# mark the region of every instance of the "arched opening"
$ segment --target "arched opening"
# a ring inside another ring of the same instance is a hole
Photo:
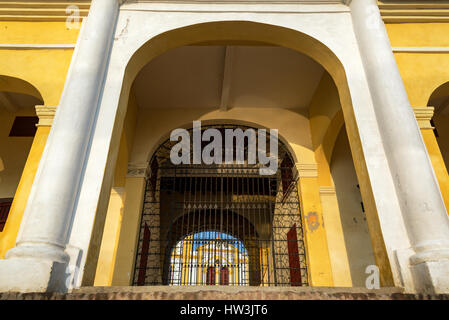
[[[267,286],[308,286],[307,266],[297,185],[298,176],[287,148],[281,142],[278,149],[279,160],[274,172],[269,175],[260,175],[261,165],[249,162],[251,142],[245,138],[242,144],[233,139],[234,157],[231,163],[175,165],[170,157],[171,151],[178,141],[167,140],[160,145],[151,160],[140,225],[140,234],[134,272],[133,285],[195,285],[208,284]],[[211,128],[224,133],[228,130],[256,131],[251,127],[221,124],[201,127],[202,134]],[[236,155],[238,150],[243,150],[244,160],[241,164],[237,162]],[[222,160],[230,146],[222,144]],[[272,153],[270,141],[274,138],[266,134],[265,139]]]
[[[449,125],[448,127],[449,119],[449,81],[436,89],[432,94],[429,100],[428,105],[434,107],[434,115],[432,119],[431,123],[434,128],[434,133],[445,164],[446,168],[449,168]]]
[[[176,244],[172,250],[170,259],[169,278],[169,285],[237,285],[242,286],[249,285],[249,260],[248,251],[244,243],[240,240],[226,233],[210,230],[199,232],[186,236]]]
[[[42,98],[38,91],[29,83],[21,79],[0,75],[0,232],[3,232],[5,226],[9,215],[10,209],[24,169],[25,165],[36,131],[36,125],[39,119],[36,115],[35,106],[44,104]]]
[[[124,78],[113,85],[121,88],[118,115],[124,115],[126,110],[125,129],[121,139],[129,139],[126,159],[132,168],[137,167],[142,168],[142,164],[149,162],[148,171],[161,171],[154,163],[152,155],[158,152],[158,146],[167,139],[167,128],[186,128],[191,121],[199,120],[209,123],[242,124],[266,128],[278,128],[285,139],[285,147],[291,151],[291,162],[285,161],[284,166],[299,166],[308,173],[316,166],[308,113],[309,101],[325,70],[335,86],[349,136],[358,176],[362,176],[360,189],[366,201],[366,209],[373,222],[370,226],[376,249],[376,261],[382,268],[381,277],[390,282],[390,268],[376,214],[369,178],[354,114],[345,69],[335,54],[321,42],[299,31],[278,26],[246,21],[221,21],[196,24],[170,30],[147,40],[142,39],[129,53],[129,63],[123,71]],[[311,224],[309,246],[317,248],[309,253],[314,258],[309,260],[316,284],[332,284],[332,276],[328,266],[326,240],[322,220]],[[279,282],[291,285],[308,283],[310,278],[303,273],[289,273],[305,266],[301,260],[298,266],[288,259],[283,262],[290,266],[275,276],[285,278]],[[136,284],[135,263],[122,263],[118,260],[113,282],[122,285]],[[129,262],[142,250],[142,238],[146,233],[150,239],[154,232],[144,232],[145,225],[141,223],[139,245],[134,247],[135,243],[118,246],[119,255]],[[253,73],[246,71],[240,88],[233,88],[226,85],[232,77],[234,67],[225,67],[241,61],[250,61],[247,65]],[[291,223],[285,237],[289,235],[291,244],[295,242],[295,231],[299,242],[302,237],[302,223]],[[145,280],[145,283],[163,283],[163,261],[159,260],[157,280]],[[317,195],[304,213],[318,220],[320,213],[314,210]],[[127,126],[127,118],[131,112],[136,119],[134,126]],[[135,229],[122,226],[121,235],[129,231],[134,236]],[[307,84],[309,90],[298,90],[298,83]],[[288,174],[283,177],[287,185],[291,178]],[[302,255],[300,249],[296,255],[292,247],[291,256]],[[144,204],[149,194],[147,181]],[[135,200],[132,206],[134,213],[139,200]],[[281,74],[293,76],[284,78],[279,77],[279,69]],[[143,183],[134,189],[143,190]],[[269,283],[276,278],[265,272],[271,277]],[[280,59],[271,59],[275,55]],[[354,99],[361,99],[357,94]],[[292,180],[297,181],[297,175]],[[306,198],[309,192],[304,192]],[[231,59],[234,63],[228,64]]]

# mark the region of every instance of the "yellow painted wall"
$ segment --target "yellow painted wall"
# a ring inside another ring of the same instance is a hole
[[[395,57],[412,107],[423,107],[428,106],[431,95],[437,88],[449,81],[449,52],[420,53],[412,52],[396,52]],[[449,23],[402,23],[397,24],[386,24],[387,29],[392,47],[449,47]],[[446,140],[442,138],[438,139],[439,149],[435,144],[433,133],[425,129],[422,134],[430,155],[435,172],[437,176],[446,206],[449,201],[449,177],[446,169],[448,158],[445,154],[447,149],[446,144]],[[448,123],[436,120],[437,129],[441,131],[443,135]],[[446,159],[446,166],[441,161],[441,156],[438,149],[442,150],[443,158]]]
[[[43,22],[34,21],[36,22],[14,21],[0,21],[0,43],[5,44],[72,44],[76,43],[79,32],[79,29],[74,28],[72,29],[68,29],[65,22],[49,22],[41,21]]]
[[[0,49],[0,90],[21,93],[30,94],[42,100],[44,105],[51,106],[58,106],[73,53],[73,49]],[[8,166],[16,166],[14,176],[4,180],[7,186],[0,186],[0,190],[6,194],[12,194],[16,191],[13,204],[4,230],[0,235],[0,259],[14,245],[37,168],[51,127],[39,127],[36,134],[35,138],[14,138],[17,142],[12,146],[8,144],[9,151],[17,149],[14,153],[18,160],[15,165],[10,165],[10,159],[7,160]],[[75,43],[78,36],[79,30],[75,29],[67,30],[65,22],[26,22],[0,21],[0,44],[70,44]],[[5,130],[8,126],[5,122],[0,130]],[[0,142],[3,152],[5,152],[4,142]],[[0,121],[11,121],[2,119],[7,118],[0,116]],[[28,158],[26,158],[28,150],[30,150]]]
[[[387,23],[386,27],[391,43],[393,47],[407,47],[430,46],[439,47],[449,46],[449,39],[447,35],[449,34],[449,23]]]
[[[45,104],[50,106],[54,106],[58,105],[73,52],[73,49],[25,49],[0,49],[0,75],[14,77],[24,80],[33,85],[42,96]],[[79,33],[79,29],[67,29],[65,22],[26,22],[0,21],[0,43],[5,44],[75,44]]]
[[[18,78],[26,81],[32,84],[39,91],[43,98],[44,104],[50,106],[57,106],[63,89],[67,72],[70,64],[73,51],[72,49],[42,50],[0,50],[0,75],[4,75]]]
[[[4,230],[0,234],[0,259],[3,259],[6,252],[14,246],[28,198],[41,157],[50,131],[50,127],[38,127],[38,129],[32,143],[31,149],[24,168],[21,174],[20,182],[15,195]]]
[[[303,219],[303,224],[305,227],[305,240],[309,279],[309,285],[314,286],[334,286],[333,276],[326,233],[326,227],[323,221],[323,213],[320,198],[319,187],[317,177],[300,177],[299,182],[299,192],[301,207],[301,212]]]
[[[137,177],[135,178],[129,177],[126,179],[125,190],[126,197],[122,223],[116,255],[115,266],[113,271],[112,286],[127,286],[131,285],[134,268],[134,262],[136,254],[136,247],[139,231],[139,227],[144,196],[145,188],[145,179]]]
[[[449,53],[395,53],[395,57],[412,107],[422,107],[427,106],[430,97],[434,90],[444,83],[449,81]]]
[[[396,52],[395,55],[401,75],[403,79],[412,107],[422,107],[427,106],[428,101],[433,91],[441,85],[449,80],[449,53],[430,53]],[[396,24],[386,24],[386,28],[389,36],[392,47],[449,47],[449,23],[398,23]]]

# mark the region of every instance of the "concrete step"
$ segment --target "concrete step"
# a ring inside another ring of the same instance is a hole
[[[449,300],[449,295],[439,295],[405,294],[401,288],[384,288],[377,290],[370,290],[363,288],[319,287],[241,287],[219,286],[187,286],[183,287],[167,286],[148,286],[146,287],[85,287],[78,289],[66,294],[50,293],[0,293],[0,300],[11,299],[20,299],[55,300],[59,299],[68,300],[403,300],[440,299]]]

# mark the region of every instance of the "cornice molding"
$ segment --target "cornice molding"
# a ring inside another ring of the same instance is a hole
[[[18,0],[10,1],[0,0],[0,21],[66,21],[68,16],[66,10],[68,6],[78,6],[80,10],[80,18],[87,17],[89,11],[91,0],[77,0],[73,1],[63,0]],[[442,2],[433,0],[423,1],[399,1],[379,0],[378,5],[385,23],[422,22],[449,22],[449,1]],[[342,5],[349,6],[352,0],[211,0],[118,0],[120,4],[133,5],[144,3],[167,5],[199,5],[203,4],[230,5],[234,4],[245,5]]]
[[[37,117],[38,115],[39,121],[37,125],[36,124],[37,127],[44,126],[51,126],[56,112],[56,106],[50,106],[38,105],[36,106],[35,107]]]
[[[449,47],[393,47],[392,50],[396,53],[449,53]]]
[[[127,176],[127,177],[138,178],[145,178],[145,180],[148,176],[148,163],[130,163],[129,165],[128,163]]]
[[[449,1],[442,2],[429,0],[427,1],[398,1],[380,0],[378,3],[381,14],[385,23],[423,22],[449,22]]]
[[[295,166],[298,172],[299,178],[311,178],[318,177],[318,165],[315,163],[296,163]]]
[[[69,6],[76,6],[79,8],[80,18],[87,17],[89,11],[91,0],[61,1],[57,0],[50,1],[40,0],[24,0],[4,1],[0,0],[0,21],[66,21],[69,16],[66,11]]]
[[[200,12],[235,13],[239,12],[252,13],[275,13],[282,14],[301,13],[305,14],[322,13],[345,13],[351,11],[345,4],[345,0],[251,0],[216,0],[212,1],[200,0],[129,0],[124,2],[121,11],[180,12]]]
[[[123,187],[112,187],[111,190],[111,195],[114,195],[123,196],[123,195],[125,192],[125,188]]]
[[[336,191],[335,187],[331,186],[322,186],[319,188],[321,196],[322,195],[335,195],[336,193]]]
[[[4,44],[0,43],[0,49],[18,50],[68,50],[66,49],[72,50],[75,48],[76,44]]]

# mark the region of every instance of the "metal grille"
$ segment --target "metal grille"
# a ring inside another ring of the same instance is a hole
[[[167,141],[157,151],[151,162],[150,175],[147,184],[140,231],[133,284],[138,285],[224,285],[279,286],[308,286],[308,281],[306,260],[297,184],[297,175],[290,157],[285,147],[280,145],[279,156],[281,160],[276,174],[268,176],[259,175],[259,165],[171,165],[169,155],[173,142]]]

